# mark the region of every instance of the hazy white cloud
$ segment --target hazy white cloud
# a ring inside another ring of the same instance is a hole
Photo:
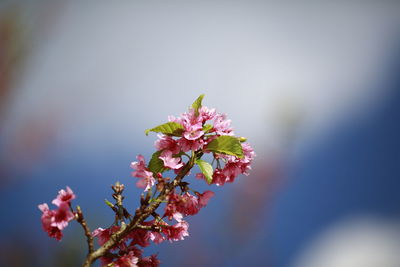
[[[376,267],[395,267],[400,265],[400,255],[398,252],[400,248],[400,221],[395,221],[385,220],[380,218],[367,216],[347,219],[327,229],[319,235],[309,244],[305,248],[293,265],[295,267]]]

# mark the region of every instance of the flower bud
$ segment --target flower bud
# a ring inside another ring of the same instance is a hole
[[[238,140],[242,143],[247,141],[247,138],[243,137],[239,137]]]

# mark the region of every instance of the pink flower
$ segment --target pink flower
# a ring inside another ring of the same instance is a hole
[[[178,209],[178,211],[187,216],[188,215],[194,215],[198,213],[200,209],[198,205],[198,199],[194,196],[187,192],[182,196],[180,203],[180,204],[177,209]]]
[[[112,266],[119,267],[135,267],[139,266],[137,264],[139,260],[134,254],[134,252],[130,251],[130,252],[120,257],[114,262]]]
[[[236,176],[243,172],[242,171],[241,167],[242,165],[240,161],[238,162],[230,162],[226,163],[223,169],[223,174],[224,174],[226,178],[226,182],[233,182]]]
[[[180,219],[184,216],[178,212],[177,209],[177,203],[179,203],[181,196],[177,194],[174,193],[176,192],[172,192],[167,196],[168,202],[167,204],[166,204],[164,216],[168,217],[170,221],[174,216],[175,219],[175,214],[179,213],[178,216],[178,220],[176,221],[180,221]]]
[[[61,230],[62,230],[68,226],[68,222],[74,219],[75,217],[73,213],[71,211],[69,206],[70,205],[65,202],[61,202],[61,203],[58,209],[54,211],[53,210],[53,215],[52,219],[51,226],[56,227]]]
[[[177,142],[176,140],[169,136],[163,135],[158,135],[159,139],[155,142],[155,146],[159,151],[162,150],[167,150],[172,152],[172,154],[178,154],[180,151],[180,147]]]
[[[251,146],[247,143],[243,143],[242,145],[242,149],[244,154],[244,158],[241,160],[242,166],[241,165],[242,172],[243,174],[248,175],[248,173],[247,171],[251,169],[250,163],[251,164],[256,155],[256,154]]]
[[[165,239],[161,234],[162,233],[156,232],[150,232],[149,237],[151,241],[152,241],[156,244],[158,244],[162,243]]]
[[[173,217],[176,221],[181,222],[184,216],[193,215],[197,214],[200,210],[202,208],[207,205],[207,203],[214,193],[210,191],[207,191],[202,194],[198,194],[199,198],[196,197],[187,192],[181,196],[182,195],[175,194],[175,192],[170,193],[168,197],[168,202],[166,206],[164,215],[170,219],[170,221]]]
[[[41,220],[43,230],[48,233],[49,236],[58,239],[56,240],[61,240],[62,236],[63,236],[61,231],[68,226],[68,224],[71,220],[75,219],[75,215],[70,209],[70,201],[76,197],[70,188],[67,185],[67,191],[63,190],[60,190],[57,198],[51,202],[59,208],[55,210],[50,210],[47,203],[41,204],[37,206],[42,212]]]
[[[98,237],[98,244],[101,246],[109,240],[110,236],[110,234],[109,229],[104,229],[100,227],[91,232],[93,237]]]
[[[226,115],[224,114],[218,114],[215,116],[213,128],[218,135],[234,135],[233,130],[230,126],[231,120],[226,120]]]
[[[223,185],[227,182],[233,182],[236,177],[240,174],[248,175],[248,172],[251,168],[251,164],[256,155],[254,151],[250,145],[246,143],[242,143],[242,148],[244,156],[243,158],[239,158],[234,156],[221,154],[217,154],[216,156],[225,160],[225,165],[222,169],[218,168],[214,171],[213,175],[213,179],[212,183],[218,185],[218,186]]]
[[[120,228],[119,226],[113,226],[111,227],[106,229],[100,228],[98,228],[92,232],[92,236],[98,238],[98,244],[101,246],[108,241],[113,233],[117,232]]]
[[[186,152],[190,150],[191,150],[195,151],[204,147],[205,141],[202,139],[193,140],[189,140],[184,137],[182,137],[182,138],[178,140],[178,144],[179,144],[182,150],[182,151]]]
[[[140,188],[145,188],[144,191],[146,191],[153,187],[155,183],[155,179],[153,176],[153,174],[146,166],[144,158],[142,155],[138,155],[137,158],[138,162],[132,162],[130,167],[136,170],[132,172],[132,176],[139,178],[143,178],[137,182],[136,186]]]
[[[208,203],[209,199],[215,195],[214,192],[208,190],[202,193],[203,194],[198,193],[199,198],[198,203],[199,207],[201,208],[205,207]]]
[[[142,229],[134,229],[129,233],[128,238],[131,238],[132,240],[131,245],[136,245],[136,244],[142,247],[146,247],[150,245],[149,241],[150,237],[150,233],[148,230]]]
[[[213,120],[217,114],[215,109],[214,108],[210,109],[205,106],[202,106],[199,110],[199,118],[201,119],[202,123],[204,123],[209,120]]]
[[[168,150],[162,152],[159,158],[163,161],[165,167],[172,169],[178,169],[182,167],[183,165],[183,164],[180,157],[172,157],[172,152]]]
[[[51,225],[53,220],[54,214],[55,212],[49,209],[48,205],[45,203],[38,205],[38,207],[42,212],[43,213],[41,217],[42,225],[43,230],[48,233],[49,236],[58,239],[56,240],[61,240],[63,236],[61,230],[57,227]]]
[[[159,266],[160,262],[157,258],[157,255],[154,254],[149,257],[142,258],[139,263],[139,266],[142,267],[155,267]]]
[[[59,205],[64,202],[67,203],[68,203],[72,200],[76,198],[75,194],[73,192],[70,187],[67,186],[66,189],[67,189],[66,191],[62,189],[59,192],[57,198],[52,201],[53,204],[57,206],[61,206]]]
[[[226,181],[226,177],[222,171],[221,169],[217,168],[214,170],[212,183],[217,185],[218,186],[224,185]]]
[[[194,140],[199,139],[202,135],[203,137],[204,133],[202,130],[202,123],[190,124],[189,122],[183,126],[186,128],[186,129],[183,135],[187,140]]]
[[[179,212],[174,212],[172,215],[172,216],[177,222],[181,222],[183,218],[183,214]]]
[[[185,236],[189,236],[188,229],[189,226],[187,222],[186,221],[182,221],[172,226],[163,227],[163,232],[166,236],[166,238],[172,242],[172,241],[176,241],[183,240]]]

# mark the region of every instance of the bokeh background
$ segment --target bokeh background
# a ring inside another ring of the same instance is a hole
[[[183,241],[152,246],[145,249],[145,256],[157,252],[164,266],[367,267],[400,267],[400,139],[400,1],[100,1],[2,0],[0,4],[0,266],[79,266],[85,253],[85,242],[79,225],[73,223],[64,231],[65,237],[61,242],[48,238],[41,228],[38,204],[51,201],[60,189],[70,185],[78,197],[74,202],[82,207],[92,229],[112,224],[112,213],[102,200],[111,198],[110,185],[118,180],[128,186],[126,204],[133,210],[138,204],[139,190],[130,174],[129,164],[139,153],[149,158],[153,151],[154,135],[146,137],[143,130],[166,121],[168,115],[180,115],[199,94],[206,93],[204,104],[228,114],[238,135],[247,137],[258,154],[250,176],[238,178],[235,183],[211,188],[191,178],[200,190],[211,189],[217,193],[207,207],[190,219],[190,236]]]

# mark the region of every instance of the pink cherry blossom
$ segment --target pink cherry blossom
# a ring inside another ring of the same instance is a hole
[[[186,221],[182,221],[172,226],[163,227],[163,232],[166,236],[166,238],[172,242],[172,241],[176,241],[183,240],[185,236],[189,236],[188,229],[189,226],[187,222]]]
[[[50,210],[49,209],[48,205],[45,203],[38,205],[39,208],[42,212],[43,213],[41,217],[42,227],[44,231],[48,233],[49,236],[54,238],[60,241],[62,239],[63,235],[60,229],[57,227],[51,225],[54,217],[54,211]]]
[[[68,226],[68,222],[74,219],[75,217],[73,213],[71,211],[69,206],[70,205],[65,202],[61,202],[61,203],[57,210],[54,211],[52,219],[51,226],[56,227],[61,230],[62,230]]]
[[[182,195],[179,195],[173,192],[168,196],[168,202],[165,208],[164,216],[170,218],[170,221],[173,217],[176,221],[181,222],[184,216],[194,215],[198,213],[200,209],[206,206],[209,200],[214,194],[212,191],[206,191],[202,194],[198,193],[199,198],[187,192]]]
[[[173,220],[172,219],[176,213],[179,213],[181,215],[178,215],[178,221],[184,216],[178,212],[177,209],[177,203],[179,203],[181,196],[177,194],[174,193],[176,192],[172,192],[167,196],[168,202],[167,204],[166,204],[164,216],[169,218],[169,220]]]
[[[109,229],[104,229],[99,227],[92,232],[92,236],[98,238],[98,244],[101,246],[109,240],[110,236],[110,234]]]
[[[98,244],[101,246],[108,241],[113,233],[117,232],[120,228],[119,226],[113,226],[111,227],[106,229],[100,228],[95,229],[92,233],[92,236],[98,238]]]
[[[139,260],[139,258],[134,255],[134,252],[130,251],[130,252],[120,257],[115,261],[114,261],[112,266],[119,267],[135,267],[139,266],[137,264]]]
[[[169,136],[163,135],[158,135],[159,139],[155,142],[155,146],[159,151],[163,150],[167,150],[172,152],[172,154],[178,154],[180,151],[180,147],[177,142],[176,140]]]
[[[165,239],[162,235],[161,233],[157,232],[150,232],[149,236],[150,240],[154,242],[155,244],[159,244],[163,242]]]
[[[182,213],[178,212],[174,212],[172,215],[172,216],[177,222],[181,222],[183,218],[184,217]]]
[[[231,120],[227,120],[225,114],[217,114],[214,119],[213,130],[219,135],[234,135],[233,130],[230,126]]]
[[[141,267],[155,267],[159,266],[160,262],[157,258],[157,255],[154,254],[148,257],[143,258],[140,260],[139,265]]]
[[[206,123],[209,120],[214,120],[215,117],[217,113],[215,108],[210,109],[205,106],[202,106],[199,110],[199,119],[201,119],[202,123]]]
[[[165,167],[172,169],[178,169],[182,167],[183,165],[183,164],[180,157],[174,157],[172,156],[172,152],[168,150],[162,152],[159,158],[163,161]]]
[[[146,247],[150,245],[149,241],[150,239],[150,233],[148,230],[142,229],[134,229],[133,232],[132,230],[128,236],[128,238],[132,239],[131,245],[136,245],[136,244],[142,247]]]
[[[187,216],[188,215],[194,215],[198,213],[200,209],[200,208],[198,205],[198,199],[194,196],[192,195],[188,192],[186,192],[182,197],[178,207],[178,211]]]
[[[182,151],[186,152],[191,150],[195,151],[202,148],[205,144],[205,142],[203,139],[189,140],[184,137],[182,137],[177,141]]]
[[[226,181],[226,177],[220,168],[217,168],[214,170],[212,183],[217,185],[218,186],[224,185]]]
[[[199,198],[198,200],[198,204],[200,208],[201,208],[205,207],[208,203],[209,199],[215,195],[213,191],[208,190],[204,192],[202,194],[198,193]]]
[[[213,178],[212,183],[218,185],[218,186],[223,185],[227,182],[233,182],[236,177],[240,174],[248,175],[248,172],[251,168],[251,164],[256,155],[254,151],[250,145],[246,143],[242,144],[243,158],[239,158],[231,155],[220,154],[216,154],[215,156],[224,160],[226,165],[222,168],[216,168],[213,174]]]
[[[140,188],[145,188],[144,191],[148,191],[151,187],[153,187],[155,183],[155,179],[153,176],[153,174],[146,166],[144,158],[142,155],[138,155],[137,158],[138,162],[132,162],[130,167],[136,170],[132,173],[132,177],[143,178],[137,182],[136,186]]]
[[[184,133],[183,134],[184,137],[188,140],[195,140],[199,138],[204,135],[204,132],[202,130],[202,123],[197,123],[193,125],[194,124],[187,123],[186,126],[183,126],[186,128]]]
[[[66,189],[66,191],[63,189],[60,190],[56,199],[53,200],[52,203],[57,206],[61,206],[59,205],[64,202],[68,203],[72,200],[76,198],[75,194],[73,192],[70,187],[67,186]]]

